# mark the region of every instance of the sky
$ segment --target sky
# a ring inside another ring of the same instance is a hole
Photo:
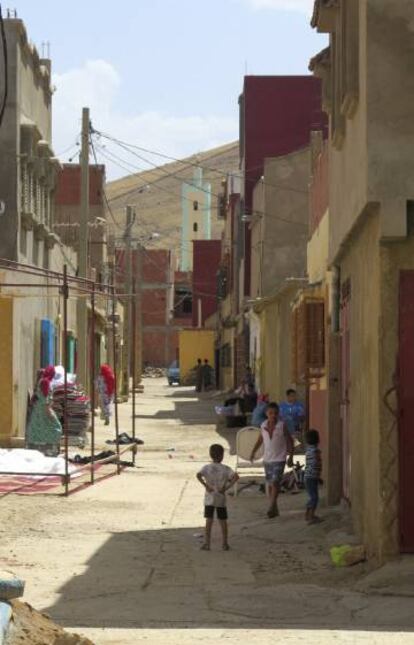
[[[92,123],[95,128],[123,141],[179,158],[238,139],[238,100],[245,73],[278,75],[307,74],[309,58],[325,46],[324,39],[313,31],[309,24],[314,0],[120,0],[116,2],[105,0],[14,0],[9,5],[2,3],[4,7],[16,8],[19,17],[25,22],[30,40],[42,51],[42,42],[49,42],[53,69],[53,83],[56,89],[53,100],[53,148],[65,162],[74,157],[80,127],[82,106],[90,106]],[[102,140],[96,143],[99,161],[107,163],[108,178],[112,179],[148,166],[122,149]],[[123,169],[101,157],[101,153],[119,156]]]

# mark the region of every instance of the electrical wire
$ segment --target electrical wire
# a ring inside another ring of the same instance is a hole
[[[95,132],[104,138],[112,141],[125,148],[137,149],[169,160],[176,163],[189,167],[202,168],[202,169],[223,176],[228,174],[228,171],[222,170],[200,163],[190,161],[189,159],[185,160],[181,160],[175,157],[168,155],[133,144],[128,143],[102,132],[94,130]],[[264,185],[284,190],[306,194],[308,191],[280,184],[274,184],[270,182],[264,181]],[[257,179],[248,177],[244,174],[234,173],[232,171],[231,175],[242,179],[247,182],[252,182],[257,183]],[[263,164],[259,164],[259,165],[251,167],[247,170],[250,172],[263,169]],[[153,164],[141,156],[140,158],[148,163]],[[227,150],[219,154],[226,154]],[[162,168],[162,166],[157,166],[155,163],[155,167]]]
[[[130,174],[132,168],[132,172],[137,175],[141,172],[155,172],[157,168],[145,170],[126,160],[122,159],[112,151],[109,151],[101,146],[96,146],[102,156]],[[195,200],[181,195],[181,193],[177,193],[173,190],[165,188],[165,186],[161,186],[158,182],[162,181],[165,177],[161,177],[153,181],[146,182],[111,198],[109,201],[117,201],[120,197],[125,197],[132,193],[136,193],[137,190],[141,189],[154,187],[156,189],[174,196],[179,199],[183,198],[193,204]],[[202,212],[204,211],[217,210],[217,206],[212,206],[210,207],[199,207],[198,210]],[[168,172],[167,177],[177,178],[176,173],[170,174]],[[183,178],[179,178],[184,183],[189,183]]]
[[[306,228],[308,228],[308,224],[301,222],[296,222],[292,220],[268,213],[270,212],[262,211],[255,209],[251,211],[251,215],[260,217],[267,216],[282,222]],[[177,197],[182,197],[174,192],[164,187],[161,188],[157,183],[162,180],[159,179],[154,182],[150,182],[144,185],[150,186],[154,185],[156,189],[159,189],[171,193]],[[183,181],[188,185],[193,186],[198,189],[209,194],[214,197],[219,198],[219,195],[211,191],[207,191],[207,190],[197,186],[187,181]],[[130,162],[124,160],[124,163],[128,164],[131,168],[136,166]],[[133,193],[137,189],[129,189],[125,194]],[[122,194],[115,197],[110,200],[119,199]],[[296,191],[299,192],[303,192],[307,195],[307,191]],[[174,174],[168,174],[169,176],[174,177]],[[189,198],[185,198],[189,201],[194,202]],[[115,160],[113,163],[117,163]],[[212,206],[212,211],[214,208]]]
[[[106,207],[115,226],[119,229],[123,231],[124,231],[123,227],[122,226],[118,224],[114,215],[106,193],[105,187],[103,185],[103,190],[102,190],[105,203]],[[92,136],[90,133],[89,140],[90,146],[92,150],[93,155],[95,162],[96,165],[100,165],[98,163],[97,155],[96,153]]]
[[[4,87],[3,96],[0,109],[0,128],[4,118],[8,95],[8,58],[7,43],[4,22],[1,4],[0,5],[0,31],[2,42],[2,48],[4,71]]]

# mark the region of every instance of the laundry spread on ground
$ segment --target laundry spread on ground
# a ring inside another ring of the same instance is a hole
[[[35,450],[19,449],[0,449],[0,473],[16,473],[29,475],[33,473],[37,475],[53,475],[51,474],[61,475],[65,475],[65,462],[64,458],[60,456],[56,457],[46,457],[40,452]],[[69,466],[69,474],[74,473],[76,469],[73,466]]]

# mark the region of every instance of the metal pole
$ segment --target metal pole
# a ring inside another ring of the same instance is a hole
[[[117,465],[117,474],[120,474],[120,458],[119,435],[118,397],[117,376],[117,358],[116,335],[116,327],[115,323],[116,309],[116,296],[115,287],[113,287],[112,292],[112,326],[113,348],[113,364],[115,383],[114,403],[115,415],[115,433],[116,443]]]
[[[91,351],[90,355],[91,359],[90,372],[91,377],[90,382],[90,386],[91,414],[92,412],[91,421],[91,463],[90,480],[92,485],[94,482],[94,473],[95,451],[95,284],[92,285],[91,302]]]
[[[135,440],[136,432],[136,389],[137,385],[136,372],[136,349],[137,351],[136,342],[137,338],[136,329],[137,318],[136,311],[137,307],[136,298],[136,283],[134,279],[133,286],[132,313],[132,436]],[[135,466],[137,447],[135,443],[134,444],[132,452],[133,458],[133,463]]]
[[[67,266],[64,264],[63,275],[63,285],[62,289],[63,301],[63,336],[64,380],[63,414],[64,447],[65,455],[65,495],[68,496],[69,492],[69,465],[68,461],[69,455],[69,441],[68,434],[67,411],[67,391],[68,347],[68,318],[67,305],[69,297],[69,289],[67,279]]]
[[[132,307],[131,303],[132,281],[132,264],[131,231],[134,220],[133,208],[127,204],[126,209],[126,224],[124,236],[125,248],[125,304],[126,334],[124,334],[123,366],[124,378],[124,393],[128,398],[129,394],[129,385],[131,373],[131,332],[132,322],[131,317]]]
[[[81,159],[80,157],[81,169],[81,210],[79,234],[78,247],[78,272],[80,278],[87,278],[88,258],[88,234],[89,212],[89,147],[90,125],[89,108],[83,108],[82,112]],[[88,347],[87,338],[88,316],[86,299],[79,298],[77,305],[78,331],[78,372],[81,383],[87,388],[88,387],[87,368],[87,359]]]

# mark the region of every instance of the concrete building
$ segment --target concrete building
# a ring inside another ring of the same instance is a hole
[[[23,21],[16,19],[5,19],[5,28],[8,57],[8,98],[2,126],[0,130],[0,198],[6,204],[1,219],[0,258],[61,272],[65,263],[72,274],[76,273],[76,257],[70,249],[65,247],[53,231],[54,205],[54,194],[59,163],[54,156],[51,139],[51,110],[52,96],[50,60],[40,58],[35,48],[29,41]],[[0,286],[0,362],[2,366],[2,383],[0,398],[1,425],[0,445],[7,445],[17,437],[24,438],[28,392],[32,391],[36,370],[44,365],[62,362],[62,304],[56,290],[41,288],[18,288],[8,289]],[[0,283],[39,283],[47,285],[47,279],[28,275],[19,275],[12,271],[4,271],[0,276]],[[73,303],[69,305],[69,325],[76,334],[76,321]],[[3,93],[4,76],[0,76],[0,93]]]
[[[105,175],[105,167],[101,165],[91,165],[89,172],[89,215],[88,238],[88,277],[95,280],[99,283],[108,283],[110,278],[108,262],[106,213],[104,203]],[[81,169],[79,164],[65,164],[58,170],[55,198],[55,204],[53,228],[65,245],[72,248],[76,254],[79,247],[79,237],[81,214]],[[94,339],[92,336],[91,311],[89,311],[88,321],[89,347],[94,343],[95,347],[95,374],[103,363],[112,362],[112,357],[108,351],[107,332],[111,333],[111,328],[107,323],[110,303],[105,298],[100,297],[98,289],[95,306],[95,326]],[[77,344],[75,336],[69,347],[69,360],[71,367],[75,368],[77,364]],[[88,362],[88,369],[90,374],[92,368],[90,355]]]
[[[211,184],[203,180],[203,171],[201,167],[194,169],[193,180],[182,184],[182,235],[181,244],[180,267],[180,271],[192,271],[193,254],[192,243],[195,240],[211,240]]]
[[[251,297],[248,313],[250,337],[248,361],[255,373],[257,386],[276,400],[283,400],[286,388],[294,384],[291,374],[292,328],[289,321],[294,300],[306,277],[306,258],[308,222],[308,192],[310,161],[309,146],[282,156],[264,159],[264,174],[255,187],[253,193],[253,213],[249,227],[251,236]]]
[[[412,117],[414,94],[414,76],[412,72],[414,5],[408,1],[396,3],[391,0],[349,0],[346,4],[333,0],[316,0],[312,23],[319,31],[330,34],[330,48],[310,63],[314,73],[323,79],[325,104],[330,120],[329,165],[329,263],[334,275],[330,346],[338,345],[337,353],[329,358],[337,365],[338,396],[333,383],[333,395],[340,397],[336,419],[331,419],[329,430],[332,440],[341,446],[335,466],[342,472],[337,493],[350,502],[356,529],[371,555],[381,559],[403,552],[414,552],[414,503],[412,494],[414,473],[414,441],[412,432],[414,367],[413,313],[414,285],[414,154],[414,123]]]
[[[241,192],[241,176],[235,172],[227,177],[222,186],[223,191],[219,198],[218,216],[224,223],[221,245],[221,259],[218,274],[217,289],[218,301],[216,350],[216,369],[218,373],[218,382],[221,389],[226,390],[233,388],[237,379],[236,333],[237,329],[237,318],[240,306],[239,268],[243,241],[242,232],[240,190]]]

